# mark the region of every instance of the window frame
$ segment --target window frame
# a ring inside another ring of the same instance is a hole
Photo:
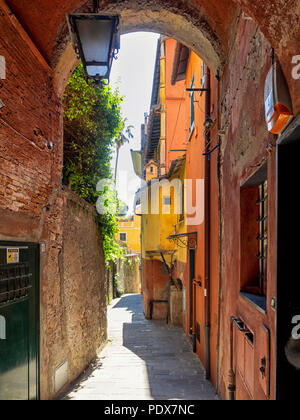
[[[190,122],[189,127],[190,135],[191,135],[195,127],[195,91],[191,91],[189,97],[190,95]],[[194,73],[191,81],[190,88],[191,89],[195,89],[195,75]]]
[[[163,196],[163,205],[167,206],[171,206],[172,204],[172,197],[170,196]]]
[[[266,312],[266,307],[268,288],[268,241],[269,237],[268,214],[269,209],[268,186],[268,167],[265,163],[241,188],[241,197],[240,206],[241,210],[240,223],[241,238],[240,269],[240,295],[261,310]]]
[[[267,293],[267,282],[268,278],[267,274],[268,268],[268,181],[266,180],[259,185],[259,199],[257,203],[260,207],[260,220],[258,221],[259,227],[259,235],[260,235],[257,239],[259,243],[259,249],[260,255],[258,256],[259,260],[259,285],[261,292],[262,296],[266,297]]]
[[[119,236],[119,240],[122,242],[127,242],[127,237],[127,233],[125,232],[120,232]],[[121,235],[125,235],[125,237],[126,239],[124,240],[121,239]]]

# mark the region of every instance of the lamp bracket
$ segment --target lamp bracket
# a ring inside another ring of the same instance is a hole
[[[197,232],[193,232],[191,233],[172,235],[167,238],[167,239],[172,242],[177,246],[181,248],[193,249],[197,249]]]
[[[99,0],[93,0],[93,11],[95,14],[99,13]]]

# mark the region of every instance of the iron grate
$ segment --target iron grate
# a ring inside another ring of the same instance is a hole
[[[266,296],[267,290],[267,260],[268,238],[268,222],[267,224],[268,216],[268,182],[264,181],[259,187],[259,199],[257,202],[260,208],[259,213],[259,219],[257,220],[259,227],[259,234],[257,238],[259,245],[259,253],[257,256],[259,263],[259,281],[260,291],[262,296]]]
[[[25,263],[21,264],[9,266],[5,265],[0,265],[0,303],[7,303],[24,298],[24,297],[28,296],[32,287],[32,274],[29,269],[29,264]]]

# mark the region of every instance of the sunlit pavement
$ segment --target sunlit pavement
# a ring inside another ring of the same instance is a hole
[[[119,299],[114,300],[108,311],[108,328],[109,342],[97,359],[63,398],[69,400],[214,400],[218,399],[211,384],[205,380],[203,368],[198,358],[193,352],[182,329],[169,326],[164,322],[145,320],[142,310],[142,295],[126,295]]]

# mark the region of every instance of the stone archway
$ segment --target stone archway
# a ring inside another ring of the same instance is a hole
[[[220,69],[226,62],[226,58],[231,48],[236,31],[236,27],[241,10],[248,14],[243,17],[253,19],[261,31],[273,47],[280,61],[289,84],[294,105],[298,112],[300,108],[299,86],[290,77],[294,65],[292,61],[293,56],[299,54],[298,47],[300,36],[300,28],[298,19],[300,12],[300,3],[296,0],[221,0],[212,0],[208,2],[203,0],[100,0],[99,4],[101,12],[114,13],[120,13],[124,20],[124,33],[142,29],[152,31],[156,31],[173,37],[177,36],[178,40],[193,48],[200,56],[204,58],[213,71]],[[52,68],[56,68],[56,86],[60,78],[65,79],[72,66],[65,72],[61,69],[68,64],[71,57],[67,47],[68,43],[65,21],[66,13],[92,11],[92,1],[80,0],[61,1],[59,0],[43,3],[32,0],[7,0],[8,5],[20,20]]]
[[[203,14],[196,10],[186,10],[185,14],[180,14],[177,6],[168,6],[168,2],[156,2],[154,1],[142,2],[131,1],[119,1],[101,8],[101,13],[106,14],[120,14],[122,23],[121,32],[123,34],[142,31],[155,32],[165,36],[174,37],[179,41],[186,45],[204,59],[211,69],[214,74],[220,74],[224,66],[226,59],[226,53],[219,39],[203,15]],[[65,45],[63,52],[60,56],[56,54],[52,57],[55,63],[54,80],[55,88],[58,94],[61,95],[68,79],[78,62],[71,45],[69,41],[69,37],[66,25],[65,24],[57,41],[58,45]],[[85,7],[79,11],[88,11],[89,9]],[[57,51],[62,50],[58,46]]]

